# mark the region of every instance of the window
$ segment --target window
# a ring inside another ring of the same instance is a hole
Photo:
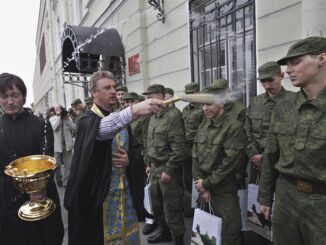
[[[190,32],[191,54],[191,71],[192,81],[198,82],[202,88],[210,85],[215,79],[222,78],[227,79],[230,83],[230,88],[244,91],[244,96],[242,99],[244,103],[248,103],[249,98],[256,94],[256,67],[255,44],[255,5],[254,0],[192,0],[190,3]]]
[[[41,75],[43,71],[46,63],[46,57],[45,46],[44,35],[43,35],[40,49],[39,53],[40,69],[40,70]]]

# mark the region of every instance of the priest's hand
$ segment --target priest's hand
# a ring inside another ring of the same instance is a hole
[[[45,201],[46,197],[46,189],[45,189],[42,191],[28,194],[30,195],[30,199],[33,201],[41,201],[39,202]]]
[[[112,156],[112,162],[113,166],[118,168],[127,167],[129,164],[129,158],[126,150],[120,148],[118,153],[113,153]]]
[[[152,115],[157,113],[161,111],[164,106],[163,101],[164,100],[154,99],[156,98],[151,98],[136,104],[132,105],[131,110],[133,117],[138,118],[139,116],[143,116]]]
[[[161,177],[161,181],[164,183],[170,183],[172,179],[172,177],[166,173],[164,172],[162,172]]]

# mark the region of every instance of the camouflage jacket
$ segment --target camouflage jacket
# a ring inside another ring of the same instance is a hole
[[[198,129],[199,125],[202,123],[204,116],[201,104],[195,104],[189,103],[182,111],[182,116],[184,121],[185,129],[186,144],[192,145]]]
[[[258,200],[263,205],[271,206],[273,194],[275,189],[276,179],[279,173],[292,176],[314,182],[321,183],[326,183],[326,94],[326,89],[324,89],[317,98],[311,101],[307,100],[303,91],[300,91],[286,98],[281,104],[277,104],[271,118],[270,128],[264,151],[264,160],[262,170]]]
[[[203,179],[204,188],[211,191],[221,191],[225,193],[235,193],[237,188],[236,189],[235,172],[237,167],[243,160],[245,153],[247,140],[244,128],[238,120],[233,119],[231,114],[223,113],[221,117],[215,122],[210,119],[205,120],[199,127],[194,143],[193,150],[193,177],[196,181],[198,179]]]
[[[151,117],[148,128],[147,147],[147,152],[148,160],[152,166],[158,167],[159,166],[165,172],[170,175],[172,175],[173,171],[177,169],[181,169],[184,157],[184,148],[185,136],[183,122],[180,112],[174,109],[169,107],[165,107],[161,112]]]
[[[293,92],[287,91],[282,87],[280,92],[274,97],[271,97],[266,93],[253,97],[248,108],[246,116],[245,127],[247,133],[248,141],[247,153],[250,158],[254,155],[263,153],[270,123],[271,115],[277,103],[278,103],[290,94],[293,94]]]
[[[146,143],[147,137],[147,133],[149,121],[150,118],[148,117],[142,117],[135,120],[130,123],[130,124],[132,131],[133,134],[141,144],[145,145]]]
[[[225,104],[224,107],[225,112],[230,114],[231,118],[232,118],[239,121],[242,125],[244,125],[246,112],[246,107],[243,105],[244,104],[238,101],[236,101],[234,102]]]

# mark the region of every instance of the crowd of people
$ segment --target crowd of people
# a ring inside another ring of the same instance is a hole
[[[188,103],[181,112],[173,103],[164,102],[174,96],[174,90],[159,84],[152,84],[140,95],[116,84],[114,75],[106,70],[93,73],[89,83],[90,97],[85,98],[85,106],[79,98],[71,103],[72,109],[66,110],[61,104],[49,109],[46,117],[37,117],[23,107],[27,92],[24,82],[15,75],[6,73],[0,74],[0,102],[3,113],[0,118],[0,244],[13,245],[57,245],[62,243],[64,233],[59,198],[56,185],[49,185],[45,191],[29,194],[22,193],[14,187],[12,180],[2,172],[8,164],[19,157],[38,154],[54,156],[59,167],[55,172],[55,182],[59,188],[65,188],[64,206],[68,212],[68,239],[70,245],[125,244],[140,244],[140,232],[149,236],[146,241],[150,244],[173,241],[177,245],[184,244],[185,225],[183,216],[193,216],[190,197],[193,183],[199,194],[197,202],[198,207],[222,218],[222,245],[242,245],[240,205],[237,192],[247,184],[259,182],[258,201],[265,219],[271,219],[273,202],[273,245],[301,245],[326,244],[323,222],[326,216],[326,153],[326,37],[308,37],[293,44],[284,57],[277,61],[266,62],[258,68],[258,79],[266,92],[251,99],[248,109],[233,97],[227,80],[219,79],[201,90],[198,83],[193,82],[186,85],[184,92],[188,94],[202,93],[217,96],[215,103]],[[57,205],[55,212],[46,219],[30,222],[21,220],[17,215],[18,208],[28,199],[43,200],[48,195]],[[148,213],[144,206],[144,185],[149,177],[151,182],[150,191],[153,214]],[[301,89],[297,92],[286,91],[282,85],[284,74],[280,67],[284,65],[293,86]],[[146,224],[141,232],[139,224],[147,218],[155,221]],[[158,232],[151,235],[158,225]]]

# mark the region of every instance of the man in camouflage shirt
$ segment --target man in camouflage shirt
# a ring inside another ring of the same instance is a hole
[[[185,158],[183,166],[183,177],[184,185],[187,191],[191,193],[192,191],[192,150],[193,142],[197,132],[199,126],[203,120],[204,115],[202,109],[202,105],[195,103],[189,103],[182,111],[182,116],[184,121],[185,131]],[[185,94],[194,94],[199,92],[199,83],[190,83],[185,86]],[[185,216],[188,217],[193,215],[193,210],[187,209],[185,212]],[[187,202],[191,202],[191,198],[186,198],[186,202]],[[191,206],[187,203],[185,207]]]
[[[258,200],[261,205],[261,210],[266,218],[270,218],[273,195],[275,190],[275,202],[273,218],[273,245],[299,245],[326,244],[325,224],[326,220],[326,100],[326,37],[308,37],[294,43],[289,49],[286,56],[277,62],[281,65],[287,65],[286,71],[293,85],[300,88],[299,92],[285,98],[282,102],[277,104],[271,118],[269,134],[265,146]]]
[[[287,96],[293,93],[284,89],[281,84],[284,74],[281,70],[281,67],[274,61],[270,61],[260,66],[258,70],[259,76],[257,79],[260,81],[266,92],[257,96],[253,97],[249,105],[246,116],[245,126],[248,138],[247,154],[251,163],[249,175],[249,183],[256,183],[261,168],[262,162],[263,154],[272,112],[274,111],[275,105]]]
[[[230,117],[234,119],[239,121],[244,126],[246,112],[246,108],[244,104],[238,100],[236,92],[232,92],[229,87],[229,81],[224,79],[216,79],[209,87],[205,88],[205,91],[217,91],[219,92],[215,95],[217,100],[221,100],[224,105],[224,112],[229,114]],[[245,179],[247,175],[246,170],[247,161],[245,157],[242,162],[237,166],[237,170],[235,171],[236,175],[237,183],[239,189],[245,189]]]
[[[209,211],[209,204],[210,202],[215,215],[222,218],[222,245],[241,245],[241,221],[240,208],[237,193],[237,189],[236,172],[238,167],[243,161],[245,155],[246,143],[246,135],[242,124],[231,113],[227,113],[224,108],[223,100],[218,100],[216,104],[203,104],[203,110],[207,119],[200,125],[194,142],[193,151],[193,176],[198,192],[200,193],[198,207],[204,203],[205,210]],[[221,94],[224,89],[213,84],[204,89],[202,93],[208,93]]]
[[[161,112],[151,117],[148,128],[147,149],[148,160],[150,164],[150,170],[152,178],[151,187],[151,193],[153,213],[159,224],[161,229],[158,233],[148,238],[148,243],[156,243],[171,240],[171,232],[175,239],[175,244],[183,244],[183,237],[185,230],[183,215],[184,205],[183,200],[182,165],[184,158],[184,143],[185,139],[184,128],[181,114],[167,105]],[[165,87],[159,84],[152,84],[143,94],[150,98],[163,99],[165,94]]]

